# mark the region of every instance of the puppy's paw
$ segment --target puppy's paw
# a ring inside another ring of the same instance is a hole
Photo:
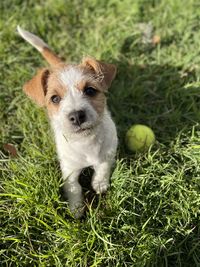
[[[108,189],[109,187],[109,182],[106,180],[99,180],[101,181],[97,180],[99,181],[94,180],[92,183],[92,186],[96,193],[99,194],[105,193]]]
[[[75,219],[79,219],[83,217],[84,213],[84,207],[83,203],[74,203],[72,204],[71,202],[70,206],[70,210],[72,214]]]

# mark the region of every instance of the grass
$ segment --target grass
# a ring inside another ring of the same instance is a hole
[[[178,266],[200,266],[200,129],[199,125],[200,111],[200,30],[200,4],[194,0],[148,0],[103,1],[92,0],[81,1],[77,0],[71,1],[58,0],[34,1],[7,0],[1,2],[0,33],[1,37],[0,48],[0,134],[0,258],[1,266],[119,266],[163,266],[167,267]],[[61,175],[49,126],[44,111],[36,107],[22,92],[22,84],[31,78],[36,69],[45,64],[40,55],[16,34],[17,24],[41,36],[63,57],[68,61],[80,61],[83,55],[90,55],[118,65],[118,75],[110,91],[108,102],[114,119],[117,125],[120,144],[119,146],[116,165],[113,172],[111,188],[107,195],[90,204],[86,217],[81,221],[74,220],[70,214],[67,202],[61,198],[60,189],[62,184]],[[127,128],[134,123],[143,123],[150,126],[156,134],[157,142],[148,153],[134,154],[127,151],[124,145],[124,136]],[[150,23],[154,26],[154,34],[161,37],[161,42],[156,45],[142,43],[141,23]],[[12,143],[18,149],[18,157],[12,158],[3,148],[3,144]]]

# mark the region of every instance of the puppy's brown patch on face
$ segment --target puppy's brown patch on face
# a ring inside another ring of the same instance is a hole
[[[77,85],[77,89],[83,92],[83,93],[97,113],[100,115],[104,110],[106,104],[106,100],[105,91],[102,87],[101,81],[98,80],[95,75],[94,72],[87,68],[88,67],[79,66],[80,69],[85,73],[86,77],[90,77],[90,78],[84,81],[79,82]],[[86,88],[88,88],[89,87],[93,88],[96,90],[96,94],[94,96],[90,96],[86,94],[85,93]]]
[[[67,88],[64,86],[62,84],[59,80],[55,72],[54,74],[52,74],[48,81],[48,87],[45,99],[46,105],[48,112],[49,116],[53,115],[54,114],[58,111],[60,106],[60,102],[64,97],[67,92]],[[55,104],[52,100],[52,97],[56,98],[54,97],[57,96],[57,100],[59,99],[61,100],[56,103]]]
[[[105,93],[99,85],[100,84],[94,83],[89,82],[87,83],[86,84],[84,89],[83,90],[83,94],[85,89],[86,90],[88,88],[92,88],[97,91],[96,92],[94,96],[90,96],[85,94],[85,97],[87,97],[89,102],[99,115],[103,112],[106,105],[106,98]]]
[[[96,95],[96,96],[89,98],[89,100],[91,104],[98,114],[99,114],[103,113],[106,103],[106,98],[103,92],[98,91]]]
[[[84,90],[86,86],[86,81],[81,81],[76,85],[78,86],[76,86],[79,91],[84,91]]]

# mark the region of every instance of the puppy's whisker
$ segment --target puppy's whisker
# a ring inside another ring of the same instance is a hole
[[[64,139],[68,142],[69,141],[65,134],[63,134]]]

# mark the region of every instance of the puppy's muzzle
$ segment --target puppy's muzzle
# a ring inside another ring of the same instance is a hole
[[[86,112],[84,110],[80,110],[78,111],[72,111],[68,116],[69,121],[70,121],[73,126],[79,126],[85,122],[86,122]]]

